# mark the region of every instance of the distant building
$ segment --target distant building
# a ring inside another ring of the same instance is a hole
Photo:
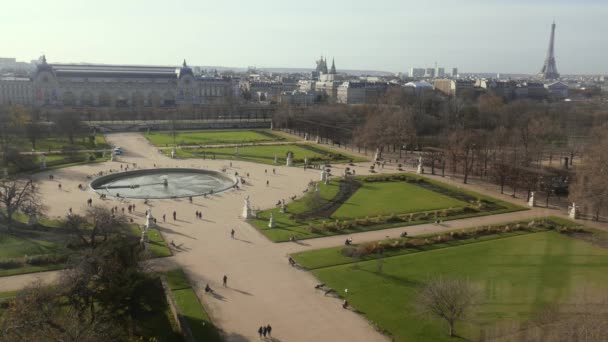
[[[32,80],[30,78],[14,77],[0,77],[0,105],[14,105],[12,104],[30,105],[34,105],[34,89]]]
[[[515,93],[516,83],[511,81],[489,80],[482,79],[477,81],[476,79],[475,86],[486,90],[490,94],[504,98],[505,100],[509,100],[515,97]]]
[[[384,95],[388,88],[388,84],[383,82],[358,82],[348,81],[343,83],[338,87],[337,96],[337,102],[344,104],[365,104],[376,103],[380,97]]]
[[[435,76],[435,69],[433,68],[426,68],[425,74],[424,77],[430,78],[434,78]]]
[[[410,72],[409,73],[410,77],[417,78],[421,78],[425,76],[425,69],[423,68],[412,68],[414,67],[410,68]]]
[[[306,106],[314,104],[316,96],[314,93],[299,90],[295,90],[290,92],[282,92],[279,99],[279,103],[294,105],[302,106]]]
[[[326,61],[321,58],[321,61],[317,61],[317,70],[321,70],[319,72],[318,81],[315,82],[314,87],[315,92],[319,95],[324,98],[329,102],[336,102],[338,88],[340,83],[336,78],[337,73],[334,60],[332,60],[332,64],[330,69],[328,71]]]
[[[441,79],[434,80],[434,85],[435,89],[449,96],[456,96],[460,94],[464,89],[473,89],[474,83],[473,81],[469,80],[442,79]]]
[[[560,99],[567,98],[569,93],[569,89],[568,85],[562,82],[557,81],[557,82],[550,83],[545,85],[546,90],[547,88],[547,92],[550,97]]]
[[[540,82],[526,82],[527,90],[528,94],[526,95],[531,98],[545,98],[547,95],[547,89],[546,89],[544,84]]]
[[[433,89],[433,85],[427,82],[423,81],[416,81],[414,82],[409,82],[404,85],[404,89],[409,93],[419,95],[424,93],[428,91],[432,91]]]
[[[446,77],[445,76],[445,69],[441,67],[440,67],[436,68],[436,70],[435,77],[440,78]]]
[[[453,69],[452,67],[452,76],[453,78],[457,78],[458,76],[458,68],[454,67]]]
[[[110,65],[54,64],[49,64],[43,55],[31,79],[0,79],[1,99],[2,103],[23,103],[38,106],[58,106],[79,107],[84,106],[107,107],[148,107],[217,104],[226,102],[234,95],[237,84],[234,79],[218,77],[197,77],[184,60],[182,67]],[[23,98],[30,95],[29,99]]]

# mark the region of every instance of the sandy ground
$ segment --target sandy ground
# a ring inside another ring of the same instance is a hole
[[[107,135],[109,143],[123,147],[125,152],[117,161],[71,167],[36,174],[44,201],[48,207],[47,216],[63,218],[71,207],[75,213],[86,211],[86,200],[92,197],[93,203],[122,208],[130,204],[136,204],[136,212],[130,216],[138,223],[143,224],[146,207],[142,200],[119,200],[112,198],[101,200],[91,189],[79,190],[77,184],[88,185],[87,177],[102,171],[115,170],[136,163],[138,168],[169,167],[191,167],[218,170],[226,167],[230,173],[250,173],[249,184],[238,190],[232,190],[207,198],[195,197],[192,204],[187,199],[151,200],[149,205],[159,224],[159,228],[168,242],[173,241],[177,246],[172,257],[153,262],[162,268],[181,266],[190,277],[199,296],[215,322],[225,333],[226,341],[258,340],[257,329],[261,324],[272,324],[274,341],[387,341],[386,337],[375,331],[363,317],[341,307],[340,300],[327,297],[313,288],[318,282],[311,274],[288,266],[287,253],[304,250],[341,245],[346,237],[339,236],[307,240],[296,243],[273,244],[240,218],[245,196],[249,195],[254,208],[271,208],[278,200],[300,194],[310,180],[319,180],[319,171],[276,166],[276,175],[272,173],[272,166],[246,162],[232,161],[212,160],[173,160],[163,155],[140,135],[133,132]],[[354,243],[398,236],[404,230],[414,235],[563,213],[539,208],[528,211],[446,222],[441,225],[430,224],[354,234]],[[58,272],[47,272],[37,274],[0,278],[0,291],[14,290],[37,278],[48,282],[56,278]],[[355,167],[357,174],[366,174],[369,164],[362,163]],[[216,292],[215,296],[206,295],[203,290],[207,282]],[[463,185],[463,187],[497,196],[480,187]],[[224,288],[221,283],[223,275],[228,276],[228,287]],[[343,166],[335,165],[334,174],[342,174]],[[203,212],[203,220],[195,219],[196,210]],[[395,167],[387,167],[379,172],[395,172]],[[232,227],[236,232],[235,240],[229,237]],[[171,218],[174,209],[177,213],[177,221]],[[48,174],[54,174],[55,180],[48,180]],[[162,222],[162,214],[167,215],[167,222]],[[523,202],[503,196],[505,200]]]

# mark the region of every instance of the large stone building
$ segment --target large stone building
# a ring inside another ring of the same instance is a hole
[[[39,106],[85,106],[108,107],[150,107],[216,104],[226,103],[235,96],[239,82],[229,78],[196,76],[186,62],[180,67],[108,65],[54,64],[49,64],[43,56],[31,78],[20,79],[8,78],[0,78],[0,104],[21,104]]]
[[[456,96],[460,94],[463,90],[468,89],[473,89],[474,82],[470,80],[450,79],[438,79],[434,81],[434,85],[435,89],[447,95],[452,96]]]
[[[376,103],[379,99],[382,96],[386,93],[389,85],[385,82],[360,82],[346,81],[339,86],[337,92],[337,102],[344,104],[369,104]]]

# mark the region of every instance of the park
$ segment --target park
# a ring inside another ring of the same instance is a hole
[[[31,178],[40,208],[36,215],[26,206],[11,209],[11,220],[0,233],[0,285],[0,304],[15,301],[26,307],[31,304],[18,291],[31,291],[30,299],[43,294],[45,289],[63,281],[62,270],[72,270],[85,253],[103,253],[119,240],[142,247],[136,262],[146,266],[143,272],[128,267],[136,283],[122,276],[115,280],[138,293],[138,308],[129,317],[132,335],[172,342],[184,339],[236,341],[258,339],[258,326],[272,325],[276,340],[451,341],[445,321],[419,312],[417,301],[420,290],[440,277],[466,280],[477,293],[468,317],[454,322],[455,336],[470,340],[497,335],[507,327],[522,326],[548,306],[569,304],[584,289],[596,291],[608,280],[600,270],[608,260],[608,252],[601,245],[607,239],[605,231],[568,220],[568,214],[527,205],[523,200],[493,193],[485,188],[419,172],[397,160],[378,163],[359,151],[320,143],[281,131],[262,130],[216,131],[116,133],[75,140],[88,143],[81,148],[96,148],[102,158],[41,167],[16,177],[26,187]],[[70,292],[57,299],[57,316],[67,320],[71,311],[64,303]],[[40,140],[38,149],[61,150],[61,144]],[[125,151],[117,156],[109,147],[121,146]],[[17,322],[4,318],[7,328]],[[27,287],[31,281],[38,281],[38,287]],[[100,301],[100,308],[114,304]],[[8,309],[2,305],[0,316]]]

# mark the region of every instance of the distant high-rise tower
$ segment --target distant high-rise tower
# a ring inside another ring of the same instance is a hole
[[[556,67],[554,52],[554,48],[555,28],[556,26],[554,21],[551,27],[551,33],[549,46],[544,64],[539,74],[540,77],[546,79],[558,79],[560,75],[559,74]]]

